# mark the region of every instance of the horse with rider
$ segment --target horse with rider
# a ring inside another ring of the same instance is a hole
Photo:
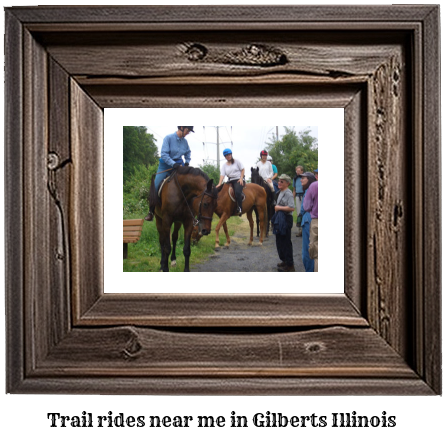
[[[234,159],[233,154],[231,149],[227,148],[222,152],[226,160],[221,169],[221,173],[219,183],[216,187],[218,191],[218,198],[215,212],[220,219],[215,229],[216,235],[215,247],[219,248],[219,231],[222,225],[226,236],[226,241],[225,246],[229,247],[230,243],[230,238],[226,222],[231,216],[240,216],[246,212],[250,227],[250,239],[248,244],[252,246],[253,238],[254,222],[252,218],[252,212],[255,211],[258,219],[261,224],[261,229],[259,245],[262,245],[265,231],[263,226],[267,221],[266,194],[263,188],[255,184],[251,183],[246,184],[244,178],[245,170],[243,165],[238,159]],[[192,237],[194,241],[198,241],[202,235],[195,227]],[[223,183],[225,177],[228,177],[228,183]]]
[[[272,164],[272,160],[268,160],[269,154],[265,149],[260,152],[260,160],[257,164],[257,167],[251,167],[251,182],[252,182],[261,186],[265,189],[267,197],[267,211],[266,234],[268,237],[270,226],[270,221],[274,213],[274,207],[277,197],[277,192],[274,186],[273,181],[276,176]],[[257,236],[259,232],[259,222],[257,216]]]
[[[183,253],[185,257],[185,272],[189,272],[189,260],[191,252],[191,234],[196,225],[203,236],[210,233],[213,213],[215,209],[218,194],[213,184],[213,180],[209,178],[204,172],[197,168],[190,167],[191,151],[185,138],[190,132],[194,132],[193,126],[178,126],[178,130],[164,138],[158,172],[152,176],[149,199],[149,213],[144,219],[151,222],[155,216],[161,250],[161,268],[163,272],[170,271],[168,262],[171,251],[171,242],[170,233],[172,225],[174,225],[173,240],[173,254],[175,260],[175,249],[180,227],[184,225],[184,244]]]

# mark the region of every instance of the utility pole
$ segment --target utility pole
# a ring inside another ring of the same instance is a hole
[[[212,126],[212,128],[216,128],[216,148],[217,146],[216,153],[217,155],[216,160],[208,159],[204,160],[206,161],[210,161],[218,163],[217,164],[217,168],[220,169],[220,146],[224,144],[224,143],[228,143],[233,144],[232,139],[230,142],[226,142],[220,141],[220,126]],[[206,145],[208,143],[212,143],[210,142],[205,142],[202,144]],[[232,131],[232,126],[231,129]]]
[[[277,125],[276,127],[276,132],[277,142],[279,140],[278,127]]]

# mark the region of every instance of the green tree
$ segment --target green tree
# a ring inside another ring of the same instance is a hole
[[[199,168],[207,174],[210,179],[213,179],[215,184],[218,184],[220,176],[220,169],[214,164],[206,163],[204,164],[199,166]]]
[[[146,166],[142,165],[135,166],[131,175],[124,184],[123,189],[123,215],[124,219],[139,217],[144,217],[148,210],[149,206],[148,202],[151,177],[157,172],[158,164],[158,159],[157,162],[148,168]]]
[[[125,183],[135,173],[135,169],[139,166],[144,166],[147,168],[158,163],[158,151],[155,142],[154,135],[147,133],[147,128],[144,126],[123,126],[123,182]]]
[[[310,130],[306,129],[298,133],[291,128],[285,127],[285,133],[281,139],[277,141],[275,134],[268,144],[268,153],[272,156],[273,162],[277,167],[279,175],[285,173],[291,176],[295,175],[295,166],[302,165],[306,171],[312,172],[318,168],[318,147],[317,138],[310,136]]]

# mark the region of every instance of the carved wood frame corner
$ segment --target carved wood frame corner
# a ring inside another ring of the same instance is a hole
[[[441,244],[439,6],[309,7],[201,7],[185,11],[176,7],[66,7],[6,8],[5,160],[7,351],[7,391],[14,393],[50,393],[339,394],[441,394]],[[103,107],[172,107],[179,97],[180,106],[209,107],[345,107],[345,295],[265,295],[255,296],[135,295],[103,294]]]

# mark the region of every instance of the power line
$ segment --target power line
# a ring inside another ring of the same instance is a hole
[[[226,142],[220,141],[220,126],[209,126],[216,129],[217,140],[215,143],[213,142],[205,142],[210,144],[216,144],[217,148],[216,155],[216,160],[215,160],[206,159],[206,161],[216,161],[217,163],[217,167],[220,168],[220,145],[224,144],[229,143],[233,144],[231,139],[231,141],[230,142]],[[205,125],[203,128],[206,129]]]

